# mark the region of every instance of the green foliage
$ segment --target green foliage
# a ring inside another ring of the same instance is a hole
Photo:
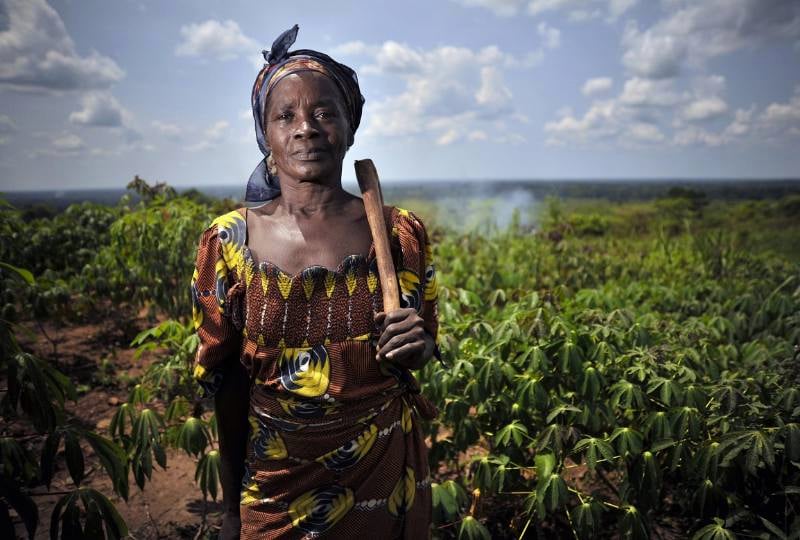
[[[125,300],[136,306],[148,306],[152,312],[162,311],[172,318],[188,318],[191,311],[190,297],[186,292],[193,269],[199,235],[212,219],[207,208],[187,199],[157,196],[125,213],[110,226],[110,242],[98,252],[95,261],[95,267],[88,270],[87,282],[97,281],[100,277],[112,292],[112,299]]]
[[[800,485],[800,471],[795,464],[800,456],[800,377],[794,352],[799,342],[800,285],[797,266],[782,257],[743,251],[743,237],[733,228],[708,227],[706,216],[714,210],[701,194],[674,193],[656,206],[652,236],[613,237],[617,221],[610,215],[603,235],[576,230],[588,217],[575,218],[557,201],[549,201],[542,234],[508,230],[485,239],[470,233],[443,235],[435,247],[440,273],[440,346],[451,367],[431,363],[422,373],[423,389],[442,413],[430,426],[432,467],[460,470],[471,485],[499,502],[510,493],[528,495],[518,507],[519,530],[548,526],[548,521],[566,515],[576,536],[587,539],[616,522],[621,538],[649,538],[655,516],[664,511],[666,496],[677,505],[688,532],[701,530],[713,517],[732,520],[724,526],[734,534],[776,534],[767,523],[786,533],[796,518],[796,497],[780,487]],[[612,492],[582,492],[566,472],[571,463],[584,464],[596,484],[613,486]],[[486,449],[464,466],[459,464],[459,454],[475,447]],[[454,433],[443,440],[436,436],[440,429]],[[440,509],[439,518],[459,521]]]
[[[665,511],[698,540],[744,537],[796,537],[800,483],[800,385],[797,350],[800,340],[800,295],[796,197],[731,204],[711,201],[702,193],[679,188],[658,201],[615,206],[591,201],[579,212],[577,204],[548,198],[538,232],[521,226],[519,212],[506,230],[442,231],[429,223],[440,282],[440,347],[450,367],[431,362],[420,374],[423,390],[442,412],[429,426],[431,471],[447,471],[432,482],[433,516],[441,535],[463,538],[487,538],[496,532],[492,520],[506,507],[514,537],[594,537],[616,527],[621,538],[650,538]],[[230,208],[192,192],[183,197],[164,184],[151,185],[137,177],[128,187],[140,196],[136,205],[126,198],[113,208],[77,205],[63,213],[27,218],[5,205],[0,210],[0,230],[8,240],[0,249],[0,277],[2,373],[9,385],[1,403],[3,419],[26,419],[42,440],[37,453],[0,433],[0,495],[34,533],[37,507],[28,495],[30,485],[51,483],[60,450],[74,488],[59,501],[50,528],[64,538],[82,534],[113,538],[125,534],[123,525],[104,496],[86,487],[87,443],[123,499],[128,496],[128,473],[142,489],[156,467],[166,468],[169,447],[197,459],[195,479],[205,499],[219,496],[220,463],[213,416],[209,418],[187,370],[198,341],[189,323],[189,284],[198,237],[211,218]],[[112,417],[108,439],[72,424],[64,411],[64,401],[76,398],[73,384],[48,362],[19,349],[13,326],[23,317],[61,321],[98,310],[105,300],[166,315],[168,319],[137,335],[130,346],[157,357]],[[585,466],[585,482],[576,482],[570,470]],[[0,533],[8,522],[6,505],[0,505]]]

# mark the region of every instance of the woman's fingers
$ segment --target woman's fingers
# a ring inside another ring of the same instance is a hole
[[[375,319],[376,323],[381,326],[381,333],[377,345],[379,349],[383,349],[393,337],[409,332],[416,327],[422,328],[423,320],[413,308],[400,308],[387,314],[383,312],[376,314]]]
[[[421,356],[425,349],[425,341],[415,341],[401,346],[387,354],[387,359],[392,362],[409,369],[418,369],[423,364]]]
[[[378,358],[393,361],[397,358],[395,355],[398,349],[409,344],[421,343],[424,349],[424,330],[418,326],[414,326],[408,331],[396,334],[389,338],[384,345],[379,347],[378,352]]]

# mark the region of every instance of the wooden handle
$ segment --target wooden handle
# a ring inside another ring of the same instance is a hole
[[[399,288],[390,248],[390,243],[387,232],[383,209],[383,200],[378,175],[372,159],[355,160],[356,175],[362,195],[369,225],[375,246],[378,269],[383,295],[383,311],[387,313],[400,308],[399,295]]]

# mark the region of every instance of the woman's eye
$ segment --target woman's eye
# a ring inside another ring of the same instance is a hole
[[[293,115],[292,114],[291,112],[283,112],[278,115],[278,119],[281,120],[287,120],[291,119]]]

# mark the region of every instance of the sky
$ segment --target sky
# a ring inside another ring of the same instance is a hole
[[[343,180],[353,180],[352,159],[372,158],[383,181],[451,179],[780,178],[800,176],[800,2],[796,0],[499,0],[357,1],[61,0],[0,0],[0,190],[121,188],[136,175],[177,186],[243,185],[262,156],[257,148],[249,99],[253,81],[264,60],[261,54],[281,32],[296,23],[301,27],[294,47],[321,50],[356,70],[366,102],[362,122],[345,160]]]

